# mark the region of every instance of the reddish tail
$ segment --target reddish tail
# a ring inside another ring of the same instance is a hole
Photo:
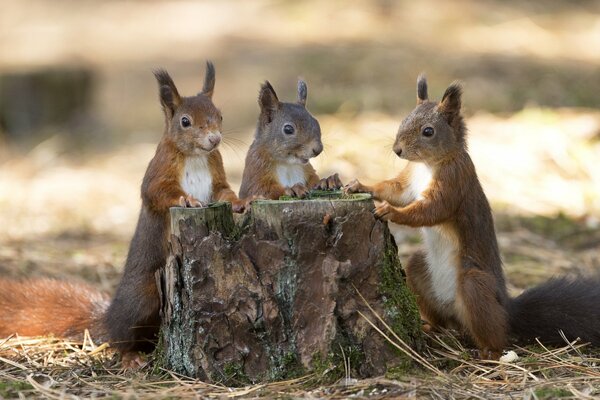
[[[19,281],[0,279],[0,337],[6,337],[16,333],[22,336],[36,336],[53,335],[59,337],[75,339],[81,339],[86,328],[88,329],[93,339],[97,342],[107,341],[107,334],[102,322],[103,316],[110,303],[109,297],[87,285],[80,283],[66,282],[50,279],[35,279]]]

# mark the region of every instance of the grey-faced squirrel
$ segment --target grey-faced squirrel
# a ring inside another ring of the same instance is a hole
[[[240,198],[263,197],[269,199],[277,199],[283,195],[302,197],[306,196],[311,188],[327,190],[341,188],[342,184],[337,173],[327,178],[320,179],[310,162],[311,158],[318,156],[323,150],[320,125],[306,108],[307,86],[303,80],[298,81],[298,97],[295,103],[280,102],[271,84],[267,81],[260,88],[259,99],[260,113],[254,139],[247,153],[241,186],[239,194]]]

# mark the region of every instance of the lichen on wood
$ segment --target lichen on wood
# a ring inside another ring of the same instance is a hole
[[[421,347],[420,320],[414,299],[406,287],[395,244],[386,224],[373,217],[373,202],[369,195],[355,195],[342,198],[313,196],[308,200],[285,199],[255,201],[246,217],[234,222],[229,204],[225,203],[202,209],[172,208],[172,230],[170,256],[158,279],[162,300],[162,332],[164,356],[168,368],[186,375],[218,382],[243,383],[289,378],[330,363],[330,369],[343,371],[342,353],[350,362],[354,375],[365,377],[384,373],[388,367],[405,361],[360,314],[371,315],[369,308],[362,298],[408,343],[417,349]]]

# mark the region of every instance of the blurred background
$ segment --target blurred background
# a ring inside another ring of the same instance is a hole
[[[338,171],[345,182],[357,176],[367,184],[396,175],[404,164],[390,150],[399,121],[414,107],[416,75],[427,72],[431,98],[439,99],[448,84],[457,79],[465,84],[464,111],[468,118],[471,152],[485,190],[494,207],[499,239],[513,292],[554,274],[594,272],[600,268],[600,65],[600,1],[578,0],[518,1],[514,0],[328,1],[259,0],[185,1],[1,0],[0,21],[0,273],[11,276],[49,275],[64,278],[78,276],[111,291],[118,279],[140,205],[139,184],[164,127],[152,70],[161,66],[169,70],[182,94],[193,95],[201,89],[206,59],[215,62],[217,79],[214,103],[223,110],[226,142],[221,146],[229,179],[237,191],[247,148],[251,142],[258,111],[256,100],[260,83],[268,78],[284,102],[294,100],[297,77],[308,81],[308,107],[321,123],[326,151],[312,163],[322,176]],[[393,227],[403,258],[419,246],[418,231]]]

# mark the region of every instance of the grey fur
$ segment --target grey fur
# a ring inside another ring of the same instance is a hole
[[[417,104],[419,104],[423,102],[428,100],[428,88],[425,73],[422,73],[418,76],[417,81]]]
[[[297,87],[298,93],[298,103],[303,106],[306,107],[307,93],[307,85],[305,81],[299,78]]]
[[[204,82],[203,87],[201,94],[203,94],[211,99],[214,91],[215,81],[216,80],[215,76],[216,74],[214,66],[211,61],[207,61],[206,66],[206,70]]]

